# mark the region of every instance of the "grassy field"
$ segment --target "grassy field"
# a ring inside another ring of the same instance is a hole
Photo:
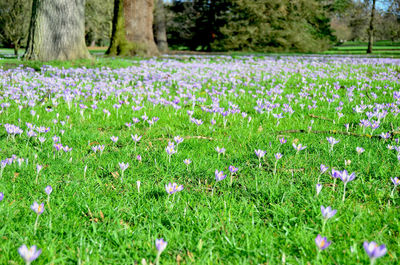
[[[166,264],[368,264],[370,260],[363,246],[366,241],[385,245],[387,253],[376,260],[376,264],[399,264],[400,199],[399,188],[391,179],[399,175],[399,148],[400,60],[385,58],[309,57],[282,57],[178,56],[164,59],[124,60],[101,59],[80,63],[84,68],[60,68],[80,65],[53,63],[57,67],[15,68],[17,62],[7,61],[14,66],[0,68],[1,106],[0,154],[1,158],[0,191],[4,197],[0,202],[0,264],[23,264],[17,249],[23,245],[36,245],[42,252],[32,264],[133,264],[147,262]],[[330,206],[337,211],[333,218],[323,218],[320,206]],[[165,251],[157,251],[155,241],[162,238],[167,242]],[[319,234],[332,243],[316,245],[315,240]],[[166,188],[169,182],[184,186],[183,190]],[[346,172],[355,174],[354,180],[346,182]],[[43,208],[30,209],[34,202],[43,203]],[[321,171],[321,165],[328,167],[327,171]]]
[[[333,55],[335,54],[344,55],[348,54],[349,55],[366,55],[366,52],[368,44],[365,42],[347,42],[340,45],[341,46],[336,46],[329,50],[324,52],[324,54],[329,54]],[[376,41],[373,46],[373,55],[387,56],[391,56],[398,57],[400,54],[400,42],[382,41]]]
[[[350,41],[339,45],[335,46],[328,50],[320,53],[322,55],[360,55],[372,57],[379,57],[400,58],[400,42],[384,41],[378,41],[374,43],[372,54],[366,54],[367,46],[367,42]],[[281,53],[270,53],[248,52],[233,51],[231,52],[208,53],[202,52],[206,55],[217,55],[240,56],[284,56],[291,55],[302,56],[306,55],[313,56],[316,54],[293,53],[295,52]],[[89,47],[89,52],[95,57],[103,57],[108,47]],[[8,59],[15,63],[14,51],[11,49],[0,49],[0,58]],[[186,51],[177,51],[180,49],[169,51],[170,55],[176,56],[176,53],[186,53],[192,55],[200,52]],[[34,67],[40,68],[43,63],[35,63]],[[25,49],[20,49],[19,56],[23,55]],[[89,67],[97,67],[102,65],[94,65],[93,63],[87,66]],[[121,65],[126,68],[126,62]],[[114,63],[116,68],[118,67],[118,63]],[[68,64],[63,67],[72,67]],[[22,62],[25,64],[29,64],[29,62]],[[57,64],[54,61],[51,65]],[[1,60],[0,64],[2,64]],[[85,62],[84,66],[86,66]]]

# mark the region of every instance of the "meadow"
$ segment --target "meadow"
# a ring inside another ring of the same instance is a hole
[[[94,67],[80,67],[42,66],[35,69],[24,67],[0,67],[0,160],[0,264],[24,264],[55,264],[399,264],[400,196],[399,190],[400,132],[398,119],[400,100],[400,60],[387,58],[316,56],[167,56],[162,59],[153,58],[126,62],[123,68],[109,67],[102,58]]]
[[[353,41],[349,41],[336,46],[335,46],[328,50],[322,53],[325,54],[340,55],[361,55],[366,56],[366,51],[368,46],[368,42]],[[373,53],[367,56],[376,56],[392,57],[399,58],[400,54],[400,42],[389,41],[385,40],[386,41],[378,41],[374,42],[373,49]]]

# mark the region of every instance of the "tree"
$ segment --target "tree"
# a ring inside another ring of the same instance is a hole
[[[155,10],[154,15],[155,35],[157,43],[157,46],[160,52],[166,52],[168,49],[168,45],[166,31],[166,20],[164,8],[164,4],[163,0],[155,0],[156,2]]]
[[[85,9],[85,37],[87,45],[92,47],[97,45],[102,46],[109,46],[109,41],[111,36],[112,28],[112,24],[113,8],[114,0],[86,0]]]
[[[13,46],[15,55],[18,56],[18,50],[25,42],[28,34],[29,22],[26,18],[30,16],[32,3],[26,0],[0,0],[0,39],[2,43],[8,46]]]
[[[230,50],[273,51],[273,52],[286,51],[313,52],[323,50],[329,47],[330,43],[335,39],[330,28],[330,21],[321,3],[316,0],[231,0],[232,5],[224,15],[226,23],[220,30],[223,36],[218,38],[212,45],[213,49]]]
[[[372,0],[372,4],[371,11],[370,21],[368,33],[368,44],[367,53],[372,53],[373,40],[374,36],[374,20],[375,10],[376,0]]]
[[[85,0],[33,0],[32,13],[30,25],[27,49],[24,56],[25,59],[46,61],[51,60],[69,60],[90,58],[90,56],[86,46],[84,37],[85,29],[84,14]]]
[[[167,7],[167,31],[168,41],[170,45],[182,47],[183,46],[193,50],[199,50],[208,51],[212,50],[212,43],[219,38],[223,36],[220,29],[227,23],[225,14],[229,12],[231,5],[231,0],[175,0]]]
[[[153,14],[154,0],[114,0],[114,10],[112,34],[110,45],[106,53],[110,55],[135,55],[137,54],[146,56],[150,56],[158,54],[158,50],[154,40],[152,27],[153,25]]]

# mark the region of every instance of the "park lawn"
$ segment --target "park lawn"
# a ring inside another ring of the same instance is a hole
[[[279,57],[231,56],[187,56],[159,59],[127,60],[107,58],[81,68],[73,68],[73,63],[34,68],[10,67],[0,70],[2,104],[0,142],[2,164],[0,190],[5,196],[0,205],[1,227],[0,264],[22,264],[17,249],[22,245],[36,245],[43,251],[33,264],[138,264],[143,259],[154,262],[157,255],[155,239],[162,238],[169,243],[160,257],[160,264],[363,264],[370,262],[363,248],[364,240],[386,245],[388,252],[376,264],[398,264],[400,249],[398,238],[400,193],[390,179],[400,174],[398,152],[387,147],[398,146],[399,60],[387,58],[353,58],[322,56],[284,56]],[[356,177],[347,184],[345,193],[343,180],[331,176],[332,169],[354,173]],[[324,224],[320,208],[322,204],[337,209],[337,213]],[[314,241],[319,233],[333,243],[326,249],[319,252]],[[169,182],[183,185],[183,190],[169,195],[165,187]],[[44,203],[44,212],[39,216],[29,207],[35,202]],[[215,170],[224,171],[225,179],[217,182]],[[168,156],[166,149],[170,142],[174,144],[175,153]],[[340,141],[331,148],[326,137],[333,137]],[[378,128],[359,126],[367,119]],[[254,152],[259,149],[267,153],[259,159]],[[50,184],[54,190],[48,197],[44,190]],[[231,181],[230,165],[238,168]],[[130,163],[123,173],[120,163]],[[135,145],[133,135],[143,136]],[[184,138],[181,144],[176,143],[176,135]],[[316,192],[316,184],[322,184],[321,193]],[[321,173],[321,163],[330,169]],[[295,151],[299,144],[307,147],[303,150]],[[362,147],[365,151],[357,154],[356,147]],[[224,152],[218,155],[217,148],[225,148]],[[185,158],[192,161],[188,166],[184,162]],[[283,156],[278,161],[275,156],[279,153]],[[97,150],[104,144],[104,151]]]

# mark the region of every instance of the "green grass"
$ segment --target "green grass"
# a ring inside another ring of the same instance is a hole
[[[327,54],[352,55],[350,54],[357,55],[366,55],[366,52],[368,44],[367,42],[357,42],[354,41],[350,42],[346,42],[340,45],[334,47],[327,51],[323,52],[323,54]],[[368,56],[387,56],[398,57],[400,54],[400,42],[382,41],[376,41],[373,46],[373,53]]]
[[[156,256],[154,240],[163,237],[168,244],[159,264],[210,264],[283,264],[282,259],[288,264],[365,264],[369,262],[361,244],[366,240],[386,244],[389,253],[378,260],[377,264],[399,264],[400,196],[398,189],[391,198],[392,185],[390,177],[399,176],[400,170],[395,152],[387,150],[387,144],[397,145],[393,139],[370,138],[357,123],[363,116],[352,111],[357,104],[394,103],[393,92],[400,89],[395,64],[342,61],[317,62],[297,57],[279,60],[264,58],[231,58],[219,57],[210,59],[200,58],[133,62],[107,58],[91,62],[49,63],[57,67],[125,67],[113,70],[77,70],[65,72],[50,68],[40,73],[6,67],[8,72],[1,72],[2,101],[11,103],[0,115],[1,123],[17,124],[25,131],[14,139],[2,127],[0,131],[1,160],[15,155],[29,161],[20,167],[16,164],[6,166],[0,180],[0,191],[6,196],[0,203],[1,232],[0,249],[0,264],[23,264],[16,249],[23,244],[39,246],[43,252],[33,264],[140,264],[141,260],[154,261]],[[289,103],[295,111],[293,115],[286,113],[278,125],[272,115],[254,111],[257,99],[283,104]],[[326,173],[320,176],[320,164],[356,173],[356,179],[348,183],[345,201],[342,201],[343,185],[340,180],[335,181]],[[211,107],[212,98],[218,98],[219,106],[227,109],[235,103],[248,117],[237,114],[224,117],[201,111],[204,106]],[[54,190],[39,220],[37,232],[33,231],[36,215],[29,207],[34,201],[47,202],[44,188],[51,184]],[[28,140],[26,122],[51,128],[43,145],[35,138]],[[373,135],[399,127],[398,120],[390,112]],[[169,163],[165,148],[177,134],[185,138]],[[318,233],[328,237],[332,245],[318,255],[314,241]],[[339,212],[323,227],[320,205],[331,206]],[[169,101],[181,94],[180,109],[151,102],[157,95]],[[159,121],[151,127],[144,120],[129,128],[124,124],[145,114],[150,118],[159,116]],[[184,185],[184,190],[173,195],[166,194],[165,186],[169,181]],[[72,152],[55,151],[52,138],[56,134],[63,144],[73,148]],[[310,125],[315,132],[333,130],[331,134],[278,132],[288,130],[307,130]],[[341,140],[331,153],[326,139],[329,135]],[[194,117],[205,122],[200,126],[191,123],[186,113],[194,109]],[[345,131],[344,124],[350,124],[350,131],[361,136],[337,135],[333,131]],[[214,172],[218,168],[229,176],[216,184]],[[228,168],[231,164],[239,168],[231,186]],[[267,150],[260,168],[254,149]],[[130,163],[121,182],[118,162]],[[90,148],[100,144],[105,144],[104,154],[94,153]],[[60,97],[65,92],[75,96],[70,105]],[[274,153],[283,153],[274,175]],[[308,148],[296,153],[291,143],[301,143]],[[136,148],[131,138],[132,133],[143,136]],[[318,177],[324,188],[317,197],[315,190]],[[190,94],[206,100],[192,105]],[[37,163],[44,166],[35,184]],[[218,156],[216,146],[227,148],[225,154]],[[340,105],[345,116],[339,119],[336,110]],[[367,150],[359,156],[355,150],[358,145]],[[349,100],[347,88],[353,88],[353,98]],[[193,161],[187,168],[183,161],[187,157]],[[110,141],[111,135],[120,137],[117,143]],[[126,100],[118,110],[113,107],[122,100]],[[37,103],[33,108],[26,105],[32,99]],[[286,144],[278,143],[281,136],[288,140]],[[285,98],[293,93],[297,102]],[[81,115],[80,103],[88,107]],[[132,106],[142,106],[143,110],[133,111]],[[104,114],[103,109],[110,110],[110,117]],[[140,193],[135,184],[141,180]],[[136,160],[137,155],[142,155],[142,163]],[[374,92],[378,99],[370,98]],[[335,100],[328,104],[326,98]],[[314,103],[319,107],[309,109]],[[336,81],[341,85],[335,90]],[[278,89],[283,89],[281,98]]]
[[[34,61],[27,61],[15,59],[0,59],[0,65],[4,70],[17,68],[20,67],[27,68],[31,68],[39,72],[43,66],[43,65],[47,65],[60,68],[100,68],[105,67],[113,69],[129,67],[129,66],[138,65],[140,59],[136,58],[123,59],[119,58],[95,58],[86,60],[64,61],[50,61],[46,62]]]

